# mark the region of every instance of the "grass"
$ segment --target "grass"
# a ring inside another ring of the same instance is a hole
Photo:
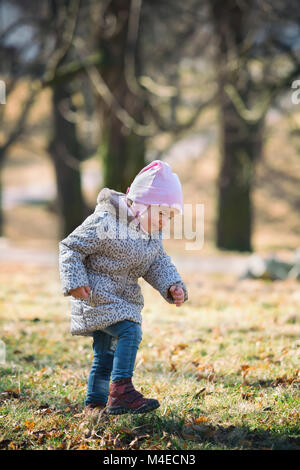
[[[6,346],[6,363],[1,365],[0,400],[0,449],[247,449],[300,449],[299,420],[299,336],[300,324],[299,305],[300,299],[297,282],[238,281],[228,276],[206,276],[200,283],[197,274],[184,278],[189,288],[190,300],[179,308],[166,303],[149,285],[141,281],[145,299],[143,315],[143,339],[138,353],[134,378],[134,385],[147,396],[159,399],[161,406],[154,412],[143,415],[127,415],[112,417],[98,415],[87,418],[81,415],[89,370],[92,359],[91,338],[69,335],[68,300],[61,295],[57,270],[8,265],[1,270],[0,281],[1,336]]]

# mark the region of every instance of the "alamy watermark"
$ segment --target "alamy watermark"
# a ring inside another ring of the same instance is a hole
[[[4,81],[2,80],[0,80],[0,104],[6,104],[6,85]]]
[[[144,235],[148,237],[150,234],[152,239],[183,239],[191,241],[185,243],[185,249],[190,251],[193,250],[202,250],[204,243],[204,204],[201,203],[193,204],[184,204],[184,216],[177,214],[171,220],[164,224],[160,230],[157,229],[158,225],[157,216],[150,219],[150,231]],[[110,220],[106,219],[108,212],[104,210],[102,223],[98,224],[97,231],[97,236],[101,239],[138,239],[144,233],[140,226],[139,219],[129,215],[128,211],[119,203],[117,208],[114,209],[114,222],[118,219],[121,223],[114,223]],[[173,227],[173,234],[171,237],[171,231]]]
[[[294,90],[295,89],[297,90],[293,92],[291,98],[292,103],[297,105],[298,104],[300,103],[300,79],[298,79],[293,81],[291,86]]]

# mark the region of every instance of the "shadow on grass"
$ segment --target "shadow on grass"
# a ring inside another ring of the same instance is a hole
[[[269,430],[258,429],[252,429],[246,425],[234,425],[224,426],[219,424],[215,425],[207,424],[184,424],[184,419],[179,417],[175,413],[171,416],[162,416],[158,411],[154,413],[143,415],[124,415],[118,418],[114,416],[113,423],[109,423],[110,428],[110,432],[115,432],[118,438],[118,445],[123,449],[129,449],[134,435],[135,437],[137,450],[146,439],[149,447],[159,445],[161,449],[182,449],[186,448],[205,449],[254,449],[261,450],[265,449],[272,450],[300,450],[300,442],[299,427],[289,428],[289,433],[283,432],[273,432]],[[108,422],[98,423],[99,428],[97,432],[104,432]],[[129,435],[125,432],[122,436],[123,429],[128,430]]]
[[[290,433],[281,432],[275,433],[269,430],[255,429],[251,429],[246,425],[242,426],[202,425],[192,425],[184,427],[183,433],[183,437],[188,440],[200,442],[227,449],[256,449],[261,450],[265,449],[276,450],[300,450],[300,441],[299,428],[289,429]]]

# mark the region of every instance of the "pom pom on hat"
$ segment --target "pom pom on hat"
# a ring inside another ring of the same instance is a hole
[[[176,210],[183,215],[183,197],[181,184],[177,174],[172,172],[172,170],[169,164],[160,160],[154,160],[139,172],[134,179],[131,185],[126,192],[126,196],[134,202],[148,205],[159,205],[168,207]]]

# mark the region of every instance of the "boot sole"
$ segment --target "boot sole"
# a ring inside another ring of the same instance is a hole
[[[155,410],[156,409],[161,405],[158,401],[152,403],[143,405],[140,407],[136,409],[132,409],[125,407],[117,406],[119,407],[108,407],[107,410],[108,414],[115,415],[123,414],[127,413],[136,414],[140,414]]]

